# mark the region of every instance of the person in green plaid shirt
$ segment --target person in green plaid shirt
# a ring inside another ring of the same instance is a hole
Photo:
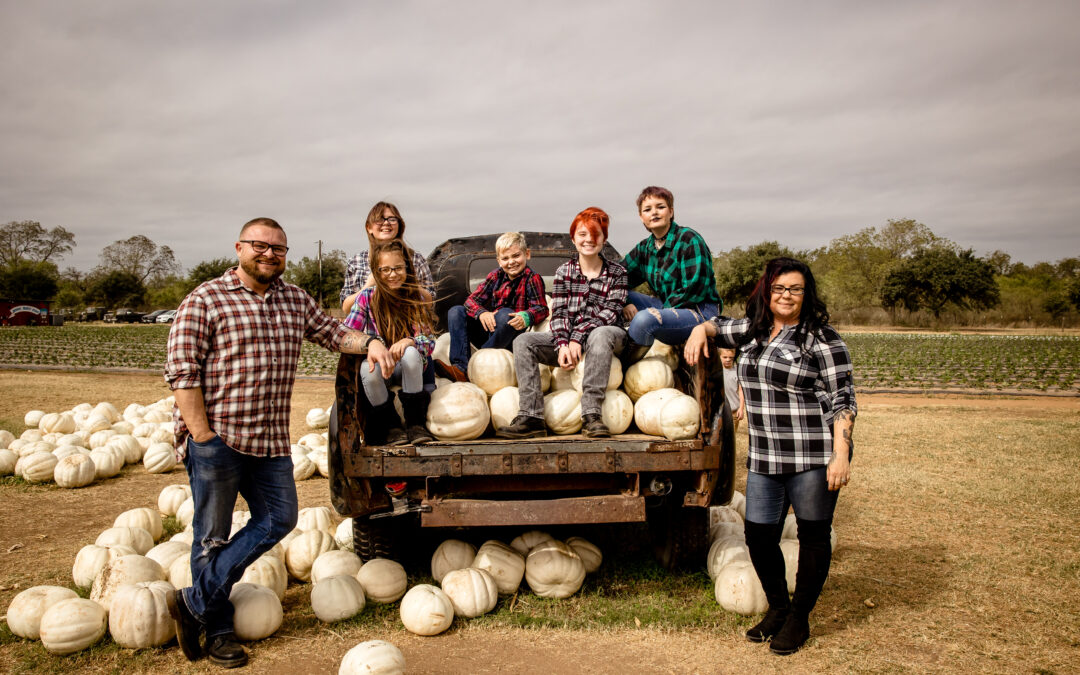
[[[683,344],[697,324],[719,315],[722,303],[717,292],[711,254],[703,237],[694,230],[678,225],[673,219],[673,194],[666,188],[651,186],[645,188],[636,200],[640,218],[650,234],[626,255],[623,263],[627,270],[629,287],[633,288],[646,281],[656,297],[630,291],[622,316],[630,322],[627,331],[633,343],[625,351],[627,363],[638,360],[656,340],[671,345]]]

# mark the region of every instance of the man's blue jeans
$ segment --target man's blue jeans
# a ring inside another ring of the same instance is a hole
[[[448,314],[447,324],[450,337],[450,360],[452,365],[466,373],[471,355],[471,346],[475,345],[479,348],[495,348],[510,349],[514,339],[524,331],[516,329],[509,325],[509,321],[516,312],[508,308],[500,308],[494,312],[496,324],[495,330],[491,332],[486,331],[478,318],[469,317],[463,304],[451,308]]]
[[[208,638],[233,632],[233,607],[229,599],[232,588],[250,564],[271,548],[296,526],[298,505],[291,457],[256,457],[236,452],[218,436],[205,443],[196,443],[189,435],[185,462],[194,503],[193,540],[191,555],[192,586],[183,590],[183,597],[192,614],[204,624]],[[233,512],[238,494],[243,496],[249,506],[251,517],[247,524],[230,539]]]
[[[695,326],[718,315],[717,303],[702,303],[690,308],[664,308],[663,303],[657,298],[632,291],[628,293],[627,303],[635,306],[639,310],[630,323],[627,332],[634,343],[648,347],[656,340],[668,345],[677,345],[686,341]],[[653,314],[650,310],[655,310],[659,316]]]

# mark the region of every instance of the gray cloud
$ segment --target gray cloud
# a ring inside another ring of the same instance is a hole
[[[404,209],[411,243],[425,251],[449,236],[514,229],[563,230],[580,208],[597,204],[612,213],[612,243],[625,250],[643,235],[632,204],[642,185],[661,184],[675,190],[677,219],[703,232],[716,251],[773,238],[794,248],[809,248],[890,218],[915,217],[939,234],[982,252],[1000,248],[1027,262],[1079,255],[1080,101],[1080,46],[1074,38],[1080,7],[1070,2],[754,3],[455,3],[243,2],[131,3],[7,3],[0,8],[0,137],[6,161],[0,167],[0,220],[33,219],[75,231],[79,248],[63,263],[88,270],[104,245],[139,232],[173,247],[185,265],[228,253],[234,230],[253,215],[270,215],[284,222],[297,255],[313,255],[316,239],[353,253],[361,244],[360,223],[372,203],[388,197]]]

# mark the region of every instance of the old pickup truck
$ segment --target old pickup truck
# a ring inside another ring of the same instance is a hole
[[[435,442],[418,446],[379,447],[364,444],[365,415],[369,410],[358,373],[364,358],[342,354],[336,374],[335,403],[330,417],[329,454],[331,500],[338,513],[354,518],[354,549],[365,561],[375,557],[402,558],[406,542],[415,539],[419,528],[465,528],[485,526],[519,526],[524,529],[572,524],[647,523],[658,562],[666,568],[704,566],[708,538],[708,506],[729,503],[733,492],[735,451],[731,415],[723,396],[723,372],[714,358],[692,367],[681,362],[675,373],[677,387],[698,399],[702,412],[699,436],[678,442],[639,433],[623,433],[604,440],[573,435],[514,440],[496,439],[490,431],[479,439],[462,442]],[[437,312],[443,322],[449,307],[460,303],[495,264],[495,235],[451,239],[435,249],[428,259],[437,288]],[[555,271],[574,251],[569,235],[527,232],[532,268],[543,276],[550,292]],[[618,254],[608,245],[602,255],[618,261]]]

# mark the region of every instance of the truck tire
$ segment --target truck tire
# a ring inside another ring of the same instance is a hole
[[[353,518],[353,539],[354,553],[365,563],[375,558],[384,558],[394,560],[409,568],[415,557],[420,531],[418,520],[413,514],[374,519],[362,518]]]
[[[658,563],[667,570],[683,569],[694,570],[705,567],[708,542],[708,509],[699,507],[684,507],[669,497],[663,503],[651,509],[647,516],[654,554]]]

